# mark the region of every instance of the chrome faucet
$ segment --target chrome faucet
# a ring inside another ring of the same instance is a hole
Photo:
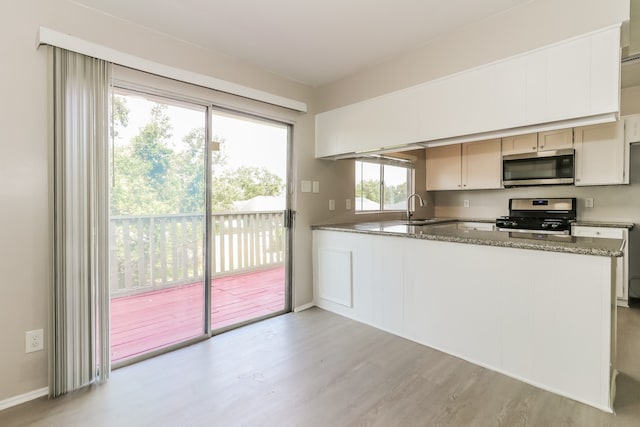
[[[424,207],[425,206],[425,202],[419,194],[415,193],[408,195],[407,199],[406,220],[410,221],[411,217],[413,214],[410,209],[411,209],[410,201],[412,197],[417,197],[419,201],[419,205],[420,207]]]

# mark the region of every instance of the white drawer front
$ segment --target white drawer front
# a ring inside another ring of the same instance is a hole
[[[573,235],[581,237],[596,237],[607,238],[624,239],[624,229],[617,228],[601,227],[575,226],[572,231]]]

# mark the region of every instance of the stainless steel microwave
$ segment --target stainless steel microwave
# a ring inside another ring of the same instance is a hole
[[[536,152],[503,156],[503,186],[508,187],[559,184],[574,184],[574,149],[565,149],[563,150],[542,151]]]

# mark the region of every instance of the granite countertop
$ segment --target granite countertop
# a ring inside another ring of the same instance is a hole
[[[315,230],[339,231],[375,235],[405,237],[459,243],[537,250],[609,257],[618,257],[623,256],[622,250],[625,243],[622,239],[594,238],[563,235],[554,235],[498,231],[458,230],[457,222],[472,222],[471,220],[437,219],[424,226],[405,225],[402,221],[387,221],[346,224],[318,225],[311,228]]]

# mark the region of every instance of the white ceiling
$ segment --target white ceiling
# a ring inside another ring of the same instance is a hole
[[[364,68],[425,45],[443,34],[531,0],[258,0],[69,0],[74,3],[85,6],[213,51],[221,52],[268,71],[311,86],[323,85],[354,73]]]

